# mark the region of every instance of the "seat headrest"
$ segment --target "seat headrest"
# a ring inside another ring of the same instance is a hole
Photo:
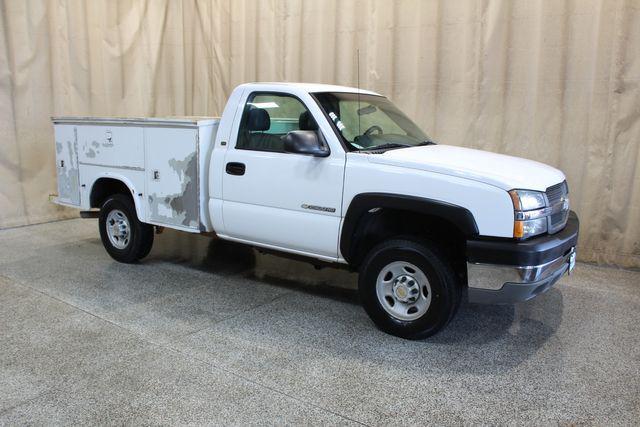
[[[251,107],[248,112],[247,123],[247,129],[251,131],[264,131],[270,129],[270,117],[267,111],[261,108]]]
[[[302,130],[317,130],[318,126],[316,122],[312,116],[309,111],[305,111],[299,115],[299,129]]]

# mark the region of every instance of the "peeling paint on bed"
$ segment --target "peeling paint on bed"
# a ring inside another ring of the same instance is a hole
[[[96,141],[94,140],[89,143],[90,142],[85,140],[82,144],[82,153],[83,151],[85,157],[87,158],[94,159],[100,154],[100,149],[99,151],[100,144]]]
[[[194,151],[182,160],[174,158],[168,160],[167,164],[170,168],[164,169],[160,169],[161,183],[164,176],[164,185],[173,184],[166,190],[170,191],[175,188],[174,192],[158,197],[157,193],[150,194],[148,198],[150,213],[150,217],[155,221],[175,224],[179,224],[190,227],[197,227],[198,223],[198,204],[197,181],[197,157]],[[178,179],[166,179],[166,173],[172,173],[176,175]]]
[[[148,204],[147,210],[149,220],[156,223],[180,228],[187,227],[197,231],[200,223],[200,203],[198,179],[199,160],[198,151],[198,134],[194,129],[160,128],[145,128],[144,138],[145,142],[146,196],[145,200]]]
[[[151,219],[158,222],[170,224],[184,224],[185,218],[186,217],[184,213],[179,213],[172,209],[171,202],[174,198],[173,196],[167,196],[163,198],[158,197],[158,195],[154,193],[148,197],[149,202],[150,216]]]
[[[198,225],[198,204],[197,181],[197,157],[195,152],[180,162],[175,159],[170,159],[169,164],[178,174],[182,181],[182,193],[178,196],[173,198],[170,202],[172,209],[179,214],[184,213],[185,217],[182,222],[183,225],[194,226]]]
[[[57,164],[58,192],[60,199],[75,205],[79,205],[80,201],[79,188],[79,173],[77,155],[77,140],[72,141],[69,139],[63,144],[56,141],[56,150],[58,155]],[[66,144],[66,153],[64,148]],[[64,161],[64,166],[61,165]]]

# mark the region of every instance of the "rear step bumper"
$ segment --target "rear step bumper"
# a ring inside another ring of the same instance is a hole
[[[94,218],[98,218],[100,213],[100,211],[98,210],[91,210],[87,211],[80,211],[80,217],[83,218],[87,219]]]

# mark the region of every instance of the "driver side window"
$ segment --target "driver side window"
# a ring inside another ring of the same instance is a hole
[[[281,138],[289,132],[296,130],[317,130],[318,126],[310,113],[303,103],[295,97],[287,94],[254,92],[250,95],[245,106],[236,144],[236,149],[276,152],[284,152],[284,144]]]

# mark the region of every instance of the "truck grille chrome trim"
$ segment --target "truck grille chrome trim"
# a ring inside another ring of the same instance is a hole
[[[553,219],[553,216],[566,212],[568,209],[564,205],[564,203],[558,203],[558,204],[548,207],[540,209],[527,211],[515,211],[515,220],[527,220],[539,218],[547,216],[551,216]]]
[[[568,187],[566,180],[560,183],[547,188],[545,194],[549,206],[551,210],[548,220],[548,233],[553,234],[564,228],[568,219],[569,208]]]

